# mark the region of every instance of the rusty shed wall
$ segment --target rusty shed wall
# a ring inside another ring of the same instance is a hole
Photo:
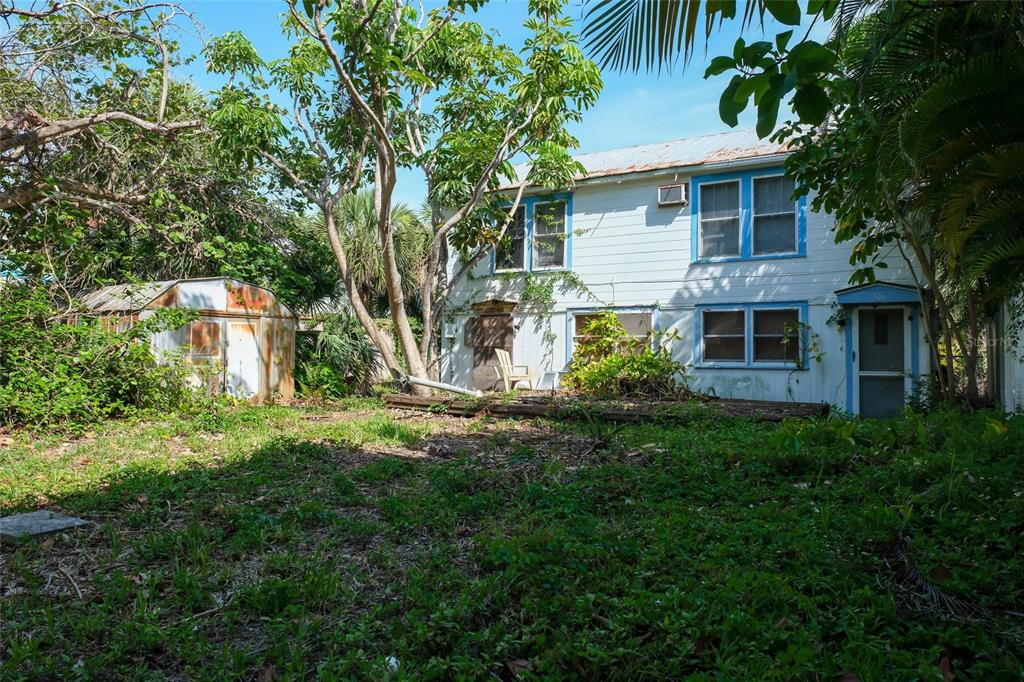
[[[290,400],[294,395],[294,359],[296,319],[289,309],[278,301],[273,293],[263,288],[225,278],[180,281],[152,301],[147,308],[168,307],[195,307],[200,313],[199,323],[217,322],[223,326],[219,343],[221,350],[219,359],[224,367],[223,384],[228,393],[234,393],[243,382],[232,376],[231,352],[228,346],[229,334],[228,325],[244,321],[250,322],[256,331],[259,384],[252,395],[239,395],[268,402],[278,396]],[[190,327],[152,335],[151,344],[158,358],[168,359],[171,354],[182,352],[190,343]],[[208,358],[202,358],[203,364],[215,361]]]

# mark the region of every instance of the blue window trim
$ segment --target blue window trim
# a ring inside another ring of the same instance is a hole
[[[696,264],[759,260],[785,259],[806,257],[807,227],[807,207],[806,196],[801,197],[796,201],[797,231],[797,251],[789,253],[752,254],[753,236],[752,232],[753,218],[753,180],[757,178],[784,175],[784,169],[780,166],[720,174],[695,176],[691,178],[691,261]],[[709,258],[699,258],[700,205],[700,185],[730,181],[740,181],[740,255]]]
[[[651,331],[657,333],[659,320],[658,312],[659,308],[657,305],[647,305],[643,306],[615,306],[566,308],[565,366],[570,365],[574,349],[573,339],[575,315],[590,314],[604,312],[627,313],[651,313]]]
[[[572,267],[573,213],[573,193],[556,193],[544,195],[524,196],[520,202],[520,207],[524,210],[525,228],[524,253],[524,267],[520,269],[495,270],[496,261],[495,248],[491,247],[489,273],[490,275],[500,274],[530,272],[557,272],[570,271]],[[557,201],[565,201],[566,219],[565,224],[566,230],[564,266],[558,267],[533,268],[533,249],[534,211],[536,205]],[[512,206],[510,202],[506,207]]]
[[[695,330],[694,365],[696,369],[754,369],[800,371],[808,371],[808,334],[806,329],[801,330],[800,344],[801,361],[799,367],[794,363],[753,361],[753,311],[767,309],[797,309],[800,322],[807,325],[809,317],[809,305],[807,301],[787,301],[781,302],[720,304],[695,305]],[[703,312],[717,310],[744,311],[744,346],[745,358],[743,362],[705,361],[703,357]]]

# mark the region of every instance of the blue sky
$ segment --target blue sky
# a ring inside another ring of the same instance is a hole
[[[719,120],[717,109],[719,95],[729,80],[727,74],[703,80],[706,63],[716,55],[730,53],[739,32],[739,21],[730,21],[712,36],[706,52],[701,45],[686,69],[678,67],[671,73],[603,73],[604,87],[597,105],[585,114],[583,122],[573,127],[572,133],[580,140],[580,152],[605,150],[724,131],[728,128]],[[284,56],[288,45],[279,31],[279,17],[285,6],[278,0],[247,1],[219,0],[200,0],[184,3],[212,36],[236,30],[243,31],[263,57],[269,59]],[[501,37],[507,44],[519,47],[528,33],[521,27],[527,11],[526,0],[494,0],[475,15],[474,19]],[[416,207],[421,203],[425,193],[423,178],[411,170],[400,175],[395,198]],[[208,89],[218,86],[218,82],[204,74],[201,61],[197,61],[181,75],[191,75],[200,87]],[[755,117],[749,109],[740,117],[740,127],[753,128]],[[582,14],[582,3],[573,0],[568,9],[578,23]],[[761,38],[761,28],[754,25],[745,34],[747,42]],[[766,21],[764,32],[770,39],[783,27]]]

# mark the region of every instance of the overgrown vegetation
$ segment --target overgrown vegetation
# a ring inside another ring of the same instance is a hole
[[[331,401],[358,393],[368,394],[381,365],[378,351],[370,342],[357,320],[351,316],[342,313],[323,316],[319,321],[320,331],[299,333],[296,338],[296,356],[295,377],[299,391],[303,398],[318,401]]]
[[[56,309],[44,287],[10,283],[0,288],[0,426],[59,427],[66,430],[76,430],[110,417],[126,416],[157,409],[163,412],[184,409],[192,405],[197,396],[185,381],[191,370],[170,357],[166,364],[158,365],[150,349],[148,336],[153,332],[178,328],[194,319],[195,312],[185,309],[163,309],[123,330],[96,319],[78,318],[69,311]]]
[[[576,343],[570,368],[563,381],[566,387],[582,395],[598,398],[636,398],[659,399],[684,397],[688,392],[686,388],[687,375],[685,367],[674,359],[664,339],[638,338],[630,335],[613,312],[602,312],[587,323],[582,331],[582,336]]]
[[[90,439],[64,445],[51,438],[20,439],[0,449],[0,506],[7,511],[34,509],[40,501],[95,522],[91,529],[5,546],[0,558],[2,679],[86,677],[305,678],[621,678],[918,680],[923,679],[1015,679],[1024,665],[1022,620],[1000,610],[1024,604],[1024,558],[1020,521],[1024,516],[1024,422],[987,412],[914,414],[882,422],[823,419],[772,425],[696,414],[690,426],[626,426],[602,449],[591,451],[584,425],[465,420],[437,415],[384,414],[364,400],[339,413],[247,407],[227,412],[217,434],[179,417],[145,424],[111,423]]]

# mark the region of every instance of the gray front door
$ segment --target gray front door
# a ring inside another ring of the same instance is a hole
[[[858,358],[860,415],[866,417],[882,417],[894,415],[902,410],[905,400],[905,376],[904,353],[905,346],[904,323],[905,312],[903,308],[862,308],[858,316]]]

